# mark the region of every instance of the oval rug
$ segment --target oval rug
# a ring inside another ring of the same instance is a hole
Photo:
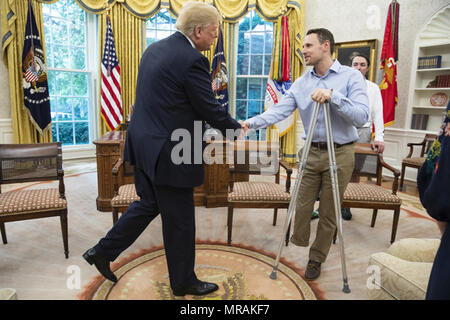
[[[83,299],[102,300],[169,300],[173,299],[218,300],[311,300],[323,299],[322,294],[314,282],[305,281],[302,276],[304,271],[291,265],[281,258],[278,268],[276,280],[268,278],[272,271],[275,256],[250,247],[246,247],[239,245],[230,246],[216,243],[196,244],[195,272],[198,278],[204,281],[213,282],[219,284],[219,290],[204,296],[197,296],[187,295],[183,297],[174,297],[170,288],[164,248],[158,248],[142,251],[111,266],[119,280],[116,284],[98,275],[77,298]]]

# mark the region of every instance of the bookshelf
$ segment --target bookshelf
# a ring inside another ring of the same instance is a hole
[[[450,6],[447,6],[436,15],[425,27],[419,35],[417,40],[411,80],[412,89],[410,92],[410,100],[409,120],[406,124],[407,129],[423,132],[437,132],[441,124],[442,120],[447,104],[450,99],[450,39],[449,32]],[[436,105],[436,100],[444,101],[447,96],[447,102],[442,105]],[[435,100],[433,104],[430,100],[432,96],[440,98]]]

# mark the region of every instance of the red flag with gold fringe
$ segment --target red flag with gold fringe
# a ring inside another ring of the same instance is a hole
[[[381,56],[381,63],[380,67],[383,71],[383,79],[380,85],[381,92],[383,103],[383,107],[384,127],[390,126],[394,124],[395,114],[395,109],[398,100],[397,81],[397,65],[396,63],[398,59],[398,29],[399,5],[396,0],[391,2],[389,9],[385,31]]]

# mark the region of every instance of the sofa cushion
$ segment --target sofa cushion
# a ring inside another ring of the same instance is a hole
[[[367,293],[369,298],[377,300],[389,297],[392,299],[405,300],[424,300],[432,265],[432,263],[426,262],[413,262],[405,260],[384,252],[371,254],[369,261],[369,266],[377,266],[379,269],[379,283],[376,283],[380,289],[368,287]]]
[[[407,239],[402,239],[392,244],[388,250],[388,253],[404,260],[415,262],[426,262],[433,263],[436,254],[440,244],[440,239],[427,239],[405,238]]]

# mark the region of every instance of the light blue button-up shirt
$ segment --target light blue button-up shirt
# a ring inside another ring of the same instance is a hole
[[[311,93],[317,88],[333,89],[330,105],[330,115],[333,138],[336,143],[343,144],[359,140],[359,138],[356,127],[362,127],[368,120],[369,112],[367,91],[365,81],[360,71],[346,66],[342,66],[336,59],[333,64],[324,76],[319,75],[312,69],[304,75],[297,79],[286,93],[279,103],[270,108],[262,114],[246,120],[250,123],[250,129],[258,129],[267,127],[280,121],[287,117],[298,108],[305,129],[302,138],[306,139],[315,104],[311,97]],[[313,142],[327,142],[326,135],[323,108],[321,108],[318,115],[318,119],[312,139]]]

